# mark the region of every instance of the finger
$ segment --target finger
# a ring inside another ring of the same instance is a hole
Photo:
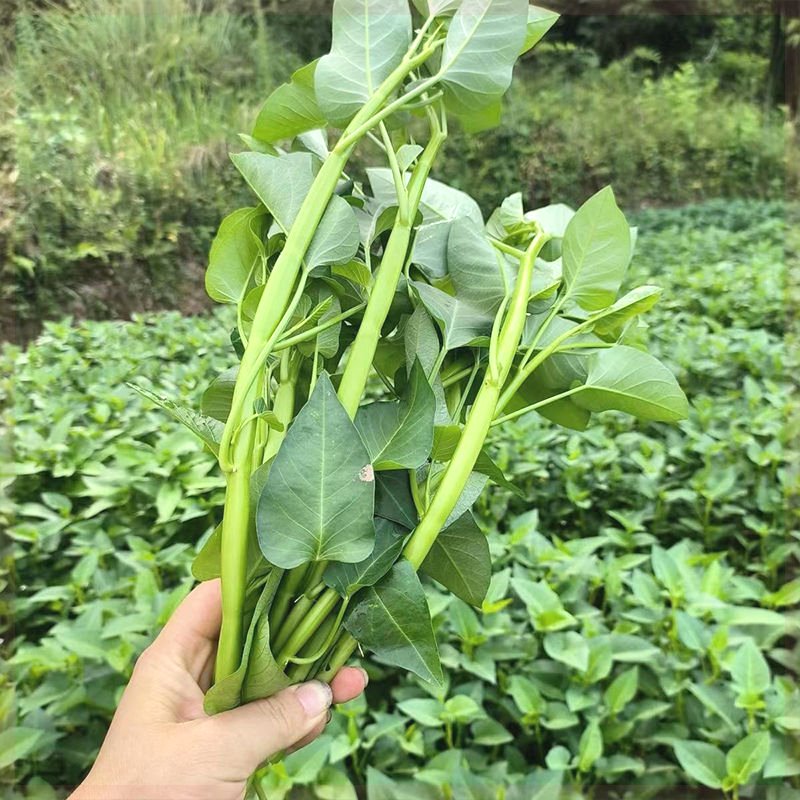
[[[289,748],[286,752],[287,755],[297,751],[314,741],[325,729],[330,719],[330,710],[327,717],[322,722],[318,723],[312,731],[296,743]]]
[[[368,683],[368,676],[365,670],[360,667],[345,667],[340,670],[333,679],[330,684],[333,695],[333,702],[337,704],[349,702],[363,692]]]
[[[209,718],[207,722],[210,734],[218,744],[218,751],[224,762],[232,772],[230,780],[244,780],[264,761],[280,751],[286,750],[296,744],[326,721],[328,711],[333,700],[332,691],[328,685],[317,681],[312,681],[290,687],[265,700],[259,700]]]
[[[199,682],[207,668],[216,646],[222,619],[221,583],[218,579],[200,584],[188,595],[175,611],[153,644],[151,648],[161,656],[181,663],[195,680]]]

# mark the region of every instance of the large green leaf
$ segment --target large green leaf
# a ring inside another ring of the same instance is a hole
[[[330,53],[320,59],[316,70],[315,83],[317,101],[322,112],[333,124],[344,126],[399,64],[409,47],[412,34],[412,20],[407,0],[335,0],[332,21],[332,47]]]
[[[468,303],[473,307],[492,316],[497,312],[504,298],[513,288],[514,277],[507,262],[489,242],[481,230],[469,218],[461,218],[452,222],[447,245],[447,269],[456,291],[457,298]]]
[[[714,789],[720,789],[726,774],[725,755],[716,747],[708,743],[699,741],[676,741],[673,746],[678,761],[685,772],[700,783]]]
[[[750,734],[736,744],[728,753],[726,759],[726,764],[728,776],[734,779],[737,785],[742,786],[746,784],[751,777],[762,769],[770,752],[770,734],[766,730]]]
[[[585,202],[568,224],[563,240],[563,279],[566,295],[584,309],[592,311],[607,307],[614,301],[631,258],[632,247],[630,230],[624,216],[617,205],[612,189],[607,187]]]
[[[316,60],[294,72],[290,81],[280,86],[269,96],[258,114],[252,135],[258,140],[271,143],[284,139],[292,138],[302,133],[325,126],[326,120],[317,103],[314,85],[315,71],[318,63]]]
[[[467,345],[486,345],[490,337],[494,320],[493,315],[479,309],[466,301],[458,299],[437,288],[421,282],[412,282],[421,301],[431,316],[439,322],[443,335],[443,343],[447,351]]]
[[[465,112],[472,114],[477,110],[489,106],[505,93],[511,82],[513,66],[525,42],[528,12],[528,0],[463,0],[450,23],[442,55],[441,68],[448,107],[456,113]]]
[[[302,204],[312,185],[315,173],[314,158],[310,153],[294,152],[276,156],[252,152],[244,152],[232,156],[232,160],[252,189],[270,212],[285,234],[291,229]],[[357,218],[351,206],[340,196],[334,194],[329,203],[305,255],[305,261],[307,269],[326,264],[346,263],[356,254],[360,240]]]
[[[586,385],[572,397],[574,402],[581,407],[594,412],[616,409],[646,420],[673,422],[686,418],[688,411],[688,402],[672,373],[654,357],[637,349],[626,346],[617,346],[598,352],[589,358]]]
[[[741,696],[747,698],[760,697],[770,686],[771,677],[769,665],[758,647],[752,639],[747,639],[738,649],[730,668],[731,676],[735,686]]]
[[[131,383],[125,384],[143,397],[161,408],[186,427],[205,443],[213,453],[217,455],[224,426],[221,422],[179,405],[165,397]]]
[[[525,40],[521,50],[520,55],[530,50],[542,39],[558,20],[560,15],[556,12],[531,5],[528,9],[528,19]]]
[[[486,596],[491,578],[491,558],[487,539],[476,523],[471,513],[469,511],[439,533],[431,549],[420,567],[421,571],[433,578],[466,602],[474,606],[480,606]]]
[[[483,226],[483,218],[480,208],[475,200],[464,192],[434,179],[428,179],[424,185],[419,209],[425,224],[441,221],[450,221],[463,217],[470,218],[478,228]],[[373,194],[378,203],[389,205],[396,203],[396,191],[391,171],[387,168],[367,168],[367,174]]]
[[[415,361],[404,398],[398,402],[374,402],[360,408],[354,422],[369,452],[375,470],[387,470],[403,468],[413,469],[422,465],[429,455],[433,441],[435,406],[435,397],[419,361]]]
[[[412,252],[411,260],[429,280],[434,281],[444,278],[447,273],[447,252],[449,236],[453,222],[449,220],[438,220],[420,225],[416,230]]]
[[[254,265],[264,254],[262,239],[265,214],[263,208],[242,208],[227,216],[222,222],[210,250],[208,267],[205,276],[205,286],[209,297],[217,302],[224,303],[240,303],[249,285]]]
[[[326,584],[344,596],[349,596],[360,587],[370,586],[378,582],[389,570],[397,559],[403,547],[407,531],[403,526],[377,516],[375,520],[376,539],[372,553],[364,560],[355,564],[333,563],[326,569],[323,578]]]
[[[360,591],[356,596],[356,600],[345,620],[344,626],[348,632],[382,661],[411,671],[423,679],[440,685],[443,677],[425,594],[415,570],[407,560],[401,558],[381,581]]]
[[[267,481],[258,503],[256,522],[260,546],[266,558],[275,565],[288,569],[310,561],[333,560],[353,563],[368,557],[373,547],[375,534],[373,525],[374,481],[368,453],[355,427],[339,401],[326,373],[319,378],[310,399],[297,416],[273,462]]]
[[[240,664],[236,671],[212,686],[205,696],[204,705],[206,713],[213,714],[229,710],[241,704],[259,698],[269,696],[289,685],[290,681],[276,663],[269,646],[269,634],[268,611],[283,574],[281,570],[273,569],[269,575],[256,604],[242,649],[242,656]]]

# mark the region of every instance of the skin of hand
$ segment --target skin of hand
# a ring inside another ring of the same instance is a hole
[[[211,682],[217,641],[221,624],[221,593],[219,580],[203,583],[193,590],[176,610],[160,634],[137,661],[94,766],[69,800],[242,800],[248,778],[265,760],[282,751],[299,749],[322,733],[329,718],[331,704],[349,701],[362,692],[368,680],[362,668],[343,668],[329,686],[316,680],[290,687],[265,700],[260,700],[210,717],[203,711],[203,697]]]

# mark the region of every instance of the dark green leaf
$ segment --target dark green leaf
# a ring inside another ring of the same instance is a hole
[[[433,578],[467,603],[479,607],[485,598],[491,578],[491,559],[488,542],[485,536],[477,525],[471,513],[469,511],[440,532],[427,556],[420,567],[421,571]]]
[[[227,419],[230,411],[235,384],[238,373],[238,367],[234,367],[218,375],[205,391],[201,400],[201,410],[203,414],[224,423]]]
[[[417,510],[411,493],[409,481],[409,474],[407,470],[385,471],[376,473],[375,515],[397,523],[410,530],[416,527],[418,519]]]
[[[323,578],[326,584],[343,596],[349,596],[360,587],[371,586],[381,579],[389,570],[400,554],[403,547],[407,531],[403,526],[377,516],[375,520],[376,539],[373,550],[369,557],[355,564],[333,563],[326,569]]]
[[[435,397],[420,363],[416,360],[411,372],[406,393],[400,402],[376,402],[361,407],[356,415],[355,424],[369,452],[375,470],[388,470],[402,468],[412,469],[421,466],[426,460],[432,447],[435,409]]]
[[[310,399],[297,416],[272,464],[267,482],[258,504],[257,527],[260,546],[266,558],[273,564],[288,569],[310,561],[333,560],[353,563],[368,557],[374,545],[373,509],[374,501],[374,480],[368,454],[356,429],[337,397],[327,374],[322,374]]]
[[[426,598],[418,577],[410,563],[402,558],[378,584],[361,590],[356,596],[356,602],[347,615],[344,626],[360,643],[373,652],[382,661],[409,670],[426,680],[440,685],[443,678]]]

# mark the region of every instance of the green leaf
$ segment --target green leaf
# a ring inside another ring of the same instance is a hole
[[[747,639],[738,649],[730,667],[730,673],[736,687],[740,694],[751,696],[760,696],[769,688],[771,681],[770,670],[766,660],[756,644],[752,639]]]
[[[716,747],[704,741],[676,741],[673,746],[675,754],[682,768],[688,775],[707,787],[719,790],[726,775],[725,755]]]
[[[727,775],[739,786],[745,785],[751,777],[762,769],[770,752],[770,734],[765,731],[750,734],[736,744],[728,753],[726,759]]]
[[[688,685],[689,690],[702,704],[708,710],[722,719],[732,731],[737,727],[737,711],[729,695],[729,690],[698,683],[693,683]]]
[[[534,628],[538,631],[556,631],[576,624],[577,620],[565,610],[558,596],[545,581],[535,582],[522,578],[513,578],[511,582],[514,590],[528,608]]]
[[[26,727],[10,727],[0,733],[0,769],[5,769],[32,752],[43,735],[45,730]]]
[[[440,62],[447,107],[456,113],[469,112],[471,117],[478,110],[491,105],[506,92],[511,82],[513,67],[525,41],[528,7],[527,0],[463,0],[450,23]]]
[[[205,286],[209,297],[217,302],[224,303],[237,303],[241,302],[250,283],[254,265],[263,257],[264,249],[262,242],[265,214],[263,208],[242,208],[227,216],[222,222],[211,247],[208,266],[205,277]]]
[[[526,216],[540,225],[543,231],[555,238],[560,239],[564,237],[569,224],[575,215],[575,210],[564,204],[553,204],[529,212]]]
[[[456,291],[456,297],[482,312],[494,316],[498,310],[504,298],[513,288],[514,279],[508,264],[489,242],[481,230],[477,229],[471,219],[461,218],[452,222],[447,245],[447,268]]]
[[[274,143],[280,140],[293,138],[299,134],[325,126],[326,120],[317,103],[314,86],[315,71],[318,61],[316,60],[294,72],[289,82],[283,84],[273,91],[260,110],[252,134],[254,138],[269,143]]]
[[[447,275],[447,251],[450,231],[454,222],[450,220],[437,220],[418,227],[415,235],[411,258],[411,262],[431,281],[441,280]]]
[[[583,672],[588,669],[589,659],[589,647],[586,639],[576,632],[571,631],[563,633],[551,633],[546,635],[543,642],[545,651],[551,658]]]
[[[440,351],[441,345],[434,325],[429,315],[422,306],[418,306],[408,320],[404,330],[404,345],[406,361],[410,372],[416,360],[420,363],[427,376],[431,376],[432,371]]]
[[[603,738],[598,719],[592,719],[581,736],[579,741],[578,762],[578,769],[582,772],[588,772],[603,753]]]
[[[611,188],[607,187],[588,200],[577,212],[568,224],[563,243],[563,278],[565,295],[586,310],[593,311],[603,309],[613,302],[631,258],[631,238],[629,226],[617,205]]]
[[[626,322],[652,308],[658,301],[663,291],[659,286],[644,285],[631,290],[601,313],[598,320],[592,330],[601,337],[616,338],[620,335]]]
[[[528,10],[528,17],[526,35],[525,40],[519,54],[521,55],[527,52],[531,49],[542,39],[558,20],[560,15],[558,13],[531,5]]]
[[[622,673],[609,685],[604,694],[604,702],[610,712],[615,715],[619,714],[634,698],[638,689],[639,667],[634,667]]]
[[[256,524],[260,546],[266,558],[275,565],[288,569],[310,561],[332,560],[353,563],[367,558],[373,549],[375,534],[373,524],[374,480],[368,454],[356,429],[337,397],[327,374],[322,374],[318,380],[312,396],[297,416],[273,462],[267,481],[258,503]]]
[[[480,208],[475,200],[464,192],[432,178],[426,181],[421,197],[420,210],[425,224],[444,221],[451,221],[465,216],[473,221],[476,227],[482,228],[484,223]],[[395,205],[397,201],[393,177],[390,168],[370,168],[366,169],[373,195],[380,205]]]
[[[204,706],[206,713],[213,714],[228,710],[255,699],[269,696],[290,684],[289,679],[277,665],[269,647],[269,633],[268,611],[283,574],[281,570],[273,569],[270,573],[258,599],[242,649],[242,658],[239,666],[235,672],[213,685],[205,695]]]
[[[410,489],[408,470],[399,471],[383,471],[376,474],[375,515],[397,523],[410,530],[416,527],[418,519],[417,511]]]
[[[412,26],[410,11],[406,0],[335,0],[332,21],[332,45],[330,53],[320,58],[316,72],[315,83],[317,100],[323,113],[333,124],[343,127],[374,93],[380,85],[400,63],[411,42]]]
[[[401,559],[381,581],[360,591],[345,620],[344,626],[353,637],[370,650],[382,661],[411,671],[423,679],[440,685],[443,678],[426,598],[418,577],[408,561]]]
[[[359,588],[375,584],[388,572],[401,553],[405,541],[406,529],[394,522],[379,517],[375,519],[376,540],[372,553],[363,561],[353,564],[337,562],[329,565],[323,576],[325,583],[344,597],[352,594]]]
[[[645,420],[673,422],[686,418],[688,414],[688,402],[672,373],[654,357],[637,349],[626,346],[616,346],[599,352],[589,357],[587,382],[572,398],[576,405],[591,411],[619,410]]]
[[[471,513],[469,511],[440,532],[420,568],[422,572],[436,580],[468,604],[479,607],[486,595],[491,578],[491,558],[487,539],[476,523]]]
[[[525,717],[537,718],[546,711],[546,704],[539,691],[533,683],[527,678],[517,674],[511,676],[508,687],[508,691],[517,706]]]
[[[437,288],[415,280],[412,284],[417,292],[421,301],[431,316],[439,322],[443,335],[443,344],[447,351],[467,345],[487,345],[493,326],[494,316],[452,296]]]
[[[315,171],[314,160],[311,154],[303,152],[293,152],[274,156],[251,152],[232,155],[232,160],[252,189],[270,212],[285,234],[289,232],[312,185]],[[344,198],[334,194],[328,205],[305,255],[305,264],[307,269],[326,264],[346,263],[352,259],[358,249],[360,238],[357,219],[352,208]]]
[[[227,419],[231,408],[233,393],[238,372],[238,367],[234,367],[225,371],[216,377],[204,392],[201,401],[201,411],[205,416],[210,417],[224,423]]]
[[[419,724],[426,727],[440,727],[444,724],[441,715],[444,710],[444,704],[437,700],[426,698],[413,698],[408,700],[398,703],[398,709],[404,714]]]
[[[127,386],[143,397],[161,408],[186,427],[201,439],[216,456],[218,453],[220,440],[222,435],[223,425],[218,421],[181,406],[170,400],[149,390],[131,383],[126,383]]]
[[[221,551],[221,535],[222,525],[218,524],[215,528],[212,534],[206,541],[192,563],[191,569],[193,577],[199,581],[205,581],[214,579],[220,577],[221,571],[220,565]]]
[[[435,397],[419,361],[415,361],[410,376],[406,393],[400,402],[376,402],[361,407],[356,415],[355,424],[368,450],[375,470],[389,470],[402,468],[413,469],[422,465],[427,459],[432,447],[436,406]]]

